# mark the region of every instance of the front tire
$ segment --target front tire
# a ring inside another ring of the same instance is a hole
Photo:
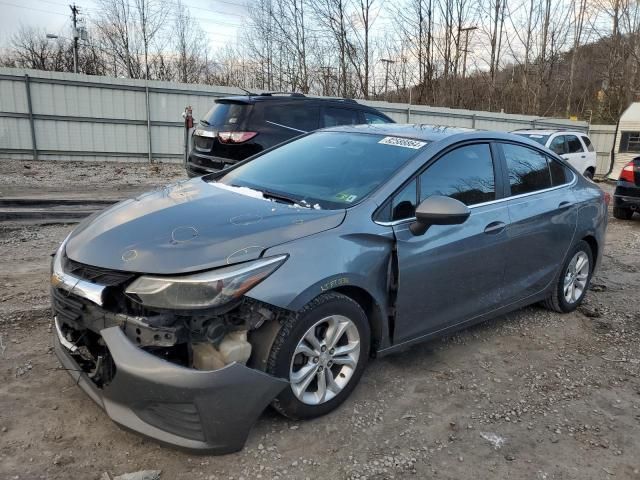
[[[570,252],[563,266],[556,285],[552,293],[544,302],[545,306],[550,309],[560,313],[567,313],[573,311],[581,304],[588,289],[591,278],[594,263],[592,250],[588,243],[582,240],[574,246]]]
[[[267,364],[267,374],[290,380],[290,384],[272,403],[273,407],[282,414],[293,419],[308,419],[326,414],[338,407],[351,393],[362,376],[369,355],[370,331],[367,316],[358,303],[346,296],[334,291],[317,297],[295,314],[288,317],[283,323],[272,345]]]

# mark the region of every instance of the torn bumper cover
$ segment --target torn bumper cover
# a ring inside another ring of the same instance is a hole
[[[63,345],[65,339],[56,327],[54,342],[56,355],[78,385],[119,425],[165,444],[200,453],[224,454],[240,450],[244,445],[250,429],[267,405],[287,386],[288,382],[236,363],[214,371],[200,371],[176,365],[144,351],[132,343],[118,326],[102,329],[100,334],[108,349],[115,367],[115,373],[109,384],[99,388],[78,365],[71,351]]]

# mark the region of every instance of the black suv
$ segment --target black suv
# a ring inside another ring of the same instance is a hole
[[[286,95],[267,93],[258,95],[237,96],[217,99],[212,109],[201,119],[192,136],[191,149],[186,167],[187,173],[192,177],[217,171],[301,134],[321,128],[340,125],[388,123],[393,123],[392,119],[373,108],[362,105],[351,99],[329,99],[309,97],[296,93]]]

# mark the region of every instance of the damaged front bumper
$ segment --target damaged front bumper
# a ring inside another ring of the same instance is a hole
[[[75,358],[76,354],[64,345],[66,341],[56,320],[54,343],[56,355],[74,380],[117,424],[165,444],[200,453],[224,454],[242,449],[251,427],[265,408],[288,384],[287,380],[279,379],[237,363],[231,364],[215,371],[201,371],[177,365],[146,352],[134,344],[118,326],[101,329],[100,334],[112,359],[115,372],[108,384],[99,387],[78,364]]]

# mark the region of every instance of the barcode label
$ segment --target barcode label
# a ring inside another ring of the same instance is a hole
[[[414,149],[419,149],[428,143],[416,140],[399,137],[386,137],[381,140],[377,143],[396,146]]]

